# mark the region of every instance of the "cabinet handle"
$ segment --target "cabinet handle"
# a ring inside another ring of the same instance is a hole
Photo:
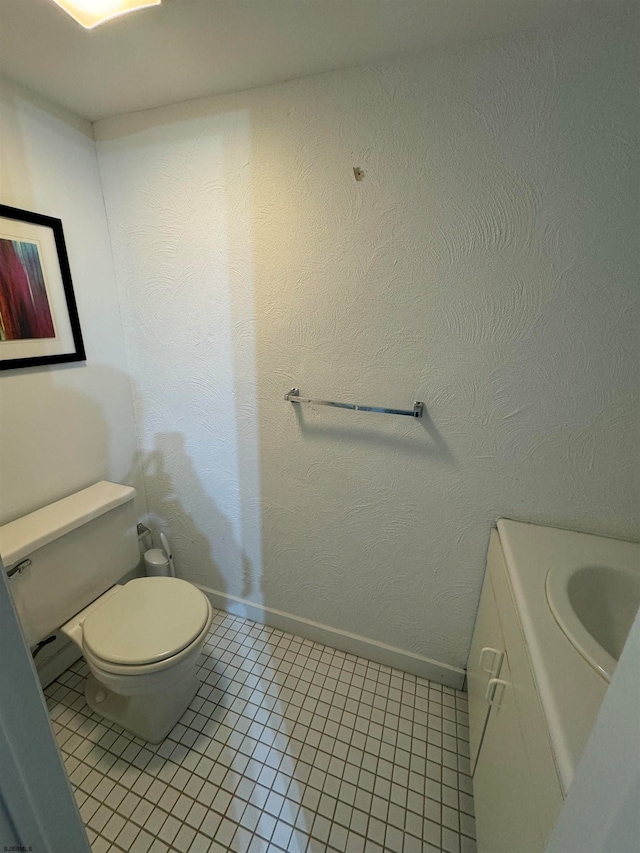
[[[485,698],[489,705],[499,707],[501,702],[505,687],[507,686],[507,682],[497,678],[491,678],[488,683],[485,695]],[[495,697],[499,686],[502,688],[498,698]]]
[[[498,676],[504,655],[503,651],[490,647],[482,648],[479,660],[479,668],[484,672],[492,676]],[[487,654],[491,654],[493,657],[491,664],[488,668],[484,666],[484,659]]]

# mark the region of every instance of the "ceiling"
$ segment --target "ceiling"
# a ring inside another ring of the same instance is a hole
[[[87,32],[50,0],[0,0],[0,72],[89,120],[159,106],[208,95],[237,91],[326,71],[423,51],[447,44],[475,41],[542,25],[565,23],[580,15],[593,13],[598,4],[571,0],[164,0],[161,6],[139,11]]]

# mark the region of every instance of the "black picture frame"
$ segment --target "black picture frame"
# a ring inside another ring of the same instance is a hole
[[[0,204],[0,301],[0,370],[10,370],[22,368],[85,361],[86,357],[61,219]],[[43,322],[54,330],[54,336],[43,333],[27,333],[10,339],[6,338],[6,325],[2,318],[3,304],[7,314],[19,315],[23,306],[19,310],[15,303],[16,288],[11,289],[12,273],[16,268],[15,263],[11,270],[1,250],[12,251],[16,243],[20,246],[36,245],[36,257],[35,266],[39,272],[40,288],[38,294],[41,314],[49,315]],[[19,232],[17,237],[11,236]]]

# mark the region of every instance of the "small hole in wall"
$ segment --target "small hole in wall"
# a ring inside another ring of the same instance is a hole
[[[355,178],[356,181],[361,181],[364,179],[365,173],[360,167],[353,167],[353,171]]]

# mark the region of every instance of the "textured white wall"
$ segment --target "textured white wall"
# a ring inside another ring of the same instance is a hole
[[[131,388],[128,376],[112,256],[91,126],[7,81],[0,81],[0,202],[62,219],[74,288],[88,362],[0,372],[0,524],[103,479],[140,484]],[[140,494],[140,509],[146,506]]]
[[[151,511],[173,538],[179,573],[207,586],[457,666],[464,665],[476,610],[490,525],[500,515],[623,537],[638,535],[637,454],[634,402],[637,398],[637,112],[633,89],[633,22],[603,7],[601,19],[563,34],[546,33],[342,72],[99,122],[95,128],[131,369],[137,380],[136,406]],[[414,399],[425,400],[429,416],[422,421],[293,406],[282,399],[292,384],[309,396],[410,407]],[[356,184],[351,167],[363,167],[365,180]]]

